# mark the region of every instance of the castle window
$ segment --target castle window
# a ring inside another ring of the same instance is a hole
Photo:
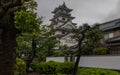
[[[67,19],[63,18],[61,19],[65,21]]]
[[[63,34],[65,34],[64,30],[62,33]]]

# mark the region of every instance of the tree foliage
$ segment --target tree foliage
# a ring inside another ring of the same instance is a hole
[[[22,59],[18,58],[16,58],[16,62],[15,67],[14,75],[26,75],[26,64]]]
[[[47,56],[48,56],[52,55],[53,51],[53,49],[55,46],[57,42],[56,40],[56,36],[54,35],[55,29],[54,31],[53,27],[44,26],[43,29],[42,33],[41,31],[41,36],[37,39],[40,41],[38,41],[40,48],[39,46],[39,50],[45,54]]]
[[[19,56],[21,57],[23,53],[24,55],[25,53],[25,56],[27,60],[26,64],[27,66],[27,70],[32,62],[37,62],[35,61],[40,62],[42,60],[44,60],[44,57],[52,54],[53,51],[52,50],[55,45],[56,41],[55,41],[54,30],[52,27],[47,27],[49,26],[42,25],[42,21],[41,18],[38,17],[34,10],[36,10],[36,6],[37,6],[36,2],[33,0],[31,0],[27,2],[24,2],[23,7],[21,11],[14,13],[16,14],[15,19],[16,26],[17,28],[20,32],[22,36],[19,35],[17,39],[18,44],[17,51]]]
[[[29,33],[29,35],[35,35],[36,33],[39,34],[40,30],[40,24],[42,23],[41,18],[40,19],[34,11],[34,8],[35,10],[37,5],[36,2],[34,0],[30,0],[30,1],[24,3],[23,6],[22,10],[21,11],[17,11],[15,14],[15,19],[14,17],[15,21],[16,27],[18,30],[19,31],[20,31],[22,35],[24,34],[25,35]],[[31,4],[31,8],[30,6]],[[31,10],[28,10],[29,9]]]
[[[83,54],[86,54],[84,55],[89,54],[93,54],[93,49],[102,47],[102,45],[103,33],[102,32],[97,25],[94,25],[90,30],[86,32],[85,37],[85,39],[82,46],[83,50]]]
[[[38,17],[36,13],[32,10],[27,10],[30,9],[32,7],[32,9],[36,8],[37,4],[36,3],[34,0],[27,0],[27,3],[26,0],[23,1],[23,5],[22,8],[23,6],[22,10],[15,13],[15,19],[14,17],[16,26],[17,30],[18,28],[19,33],[17,38],[18,46],[18,50],[27,50],[31,48],[30,45],[31,47],[31,39],[33,38],[37,38],[38,37],[40,33],[41,23],[42,23],[41,18]],[[36,4],[30,5],[33,3],[34,3]],[[29,6],[31,5],[32,6],[31,7],[27,7]],[[27,9],[24,9],[25,8]]]
[[[93,49],[97,48],[102,47],[102,41],[101,41],[103,38],[103,34],[101,30],[99,28],[97,24],[93,25],[90,29],[90,30],[85,33],[85,38],[83,42],[82,43],[82,54],[84,55],[88,54],[86,55],[90,54],[93,54]],[[82,27],[81,26],[76,29],[72,30],[72,31],[74,35],[70,37],[77,39],[75,40],[79,41],[78,40],[81,35],[80,36],[82,29],[81,31]],[[82,25],[86,25],[88,24],[84,24]]]
[[[23,2],[22,10],[15,13],[15,19],[14,17],[15,21],[16,27],[21,35],[18,34],[18,38],[17,39],[18,45],[17,49],[19,57],[24,58],[22,59],[26,60],[26,67],[27,73],[29,68],[33,60],[36,55],[36,51],[37,53],[36,48],[37,48],[36,45],[36,38],[39,37],[40,32],[41,24],[42,23],[41,18],[40,19],[34,11],[36,8],[37,4],[34,0],[30,0],[26,2]],[[22,57],[23,56],[25,57]]]

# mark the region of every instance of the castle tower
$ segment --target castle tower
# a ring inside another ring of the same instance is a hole
[[[76,17],[72,17],[71,15],[71,11],[74,9],[70,9],[66,6],[65,1],[63,4],[58,7],[54,9],[55,10],[51,12],[54,14],[52,19],[50,19],[51,23],[51,27],[52,25],[55,29],[56,30],[55,35],[56,35],[59,37],[56,39],[60,41],[60,46],[68,45],[67,46],[69,47],[75,45],[76,43],[75,39],[71,39],[72,32],[71,34],[70,31],[71,29],[75,29],[76,27],[76,23],[73,23],[72,20]]]

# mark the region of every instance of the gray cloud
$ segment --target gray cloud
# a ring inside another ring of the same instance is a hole
[[[72,16],[77,17],[72,21],[78,24],[79,25],[84,24],[82,23],[87,23],[92,24],[98,22],[104,22],[110,19],[106,17],[109,16],[110,16],[111,12],[114,13],[113,11],[115,11],[115,13],[119,11],[116,11],[117,2],[120,0],[36,0],[38,3],[38,8],[37,13],[38,11],[39,16],[43,16],[45,17],[44,20],[44,24],[50,24],[49,18],[50,19],[51,19],[53,15],[51,12],[57,7],[63,3],[63,1],[65,1],[68,8],[69,8],[73,9],[72,14]],[[110,18],[112,18],[111,16]]]
[[[116,19],[120,18],[120,1],[118,1],[116,8],[111,12],[109,13],[105,19],[105,20],[109,20],[107,21]]]

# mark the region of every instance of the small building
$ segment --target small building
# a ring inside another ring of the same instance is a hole
[[[99,27],[103,32],[104,34],[104,40],[106,45],[110,50],[110,54],[115,54],[116,55],[120,54],[120,19],[116,19],[114,20],[100,24]]]
[[[63,4],[58,7],[55,8],[54,11],[51,12],[54,14],[52,19],[50,19],[51,23],[50,26],[54,26],[52,27],[56,30],[55,33],[56,37],[57,35],[57,39],[59,42],[59,47],[55,48],[58,49],[59,49],[60,46],[65,46],[69,47],[75,45],[77,43],[76,40],[71,38],[72,34],[73,35],[70,31],[72,30],[70,29],[75,29],[77,27],[75,22],[74,24],[72,21],[75,17],[73,17],[71,16],[71,12],[73,9],[68,8],[65,3],[65,1]]]

